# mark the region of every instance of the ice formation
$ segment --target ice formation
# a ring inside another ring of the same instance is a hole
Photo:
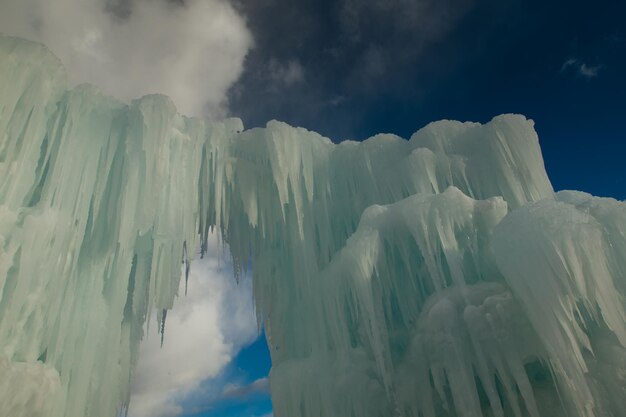
[[[196,246],[206,250],[205,239],[210,228],[220,231],[239,270],[253,268],[256,308],[268,336],[273,364],[270,381],[276,417],[443,417],[617,417],[626,415],[626,203],[573,192],[554,193],[546,174],[533,122],[518,115],[501,115],[485,125],[444,121],[430,124],[407,139],[381,134],[365,141],[335,144],[315,133],[278,122],[246,132],[238,119],[213,122],[180,116],[169,99],[154,94],[125,105],[85,85],[68,90],[62,65],[41,45],[0,35],[0,416],[111,417],[128,401],[129,383],[149,310],[170,308],[178,287],[181,265]]]

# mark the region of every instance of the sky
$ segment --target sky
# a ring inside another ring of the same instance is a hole
[[[362,140],[381,131],[407,137],[431,121],[443,119],[484,122],[501,113],[521,113],[535,121],[547,169],[555,189],[579,189],[596,195],[626,199],[626,175],[623,162],[626,138],[626,4],[623,0],[572,1],[517,0],[0,0],[0,32],[44,42],[65,64],[71,85],[90,81],[107,93],[127,102],[141,95],[158,92],[171,96],[182,114],[216,119],[237,115],[247,128],[263,125],[272,118],[317,131],[336,142],[345,139]],[[256,325],[249,279],[235,285],[230,265],[216,245],[210,257],[193,263],[188,296],[180,296],[168,317],[163,348],[153,318],[148,336],[142,345],[129,416],[133,417],[200,416],[259,417],[272,413],[268,392],[269,353]]]
[[[272,0],[240,1],[237,7],[245,15],[256,45],[246,57],[244,72],[228,93],[231,111],[242,118],[248,127],[260,125],[273,118],[320,132],[334,140],[351,139],[361,140],[380,132],[394,133],[407,138],[416,130],[433,120],[448,119],[484,122],[501,113],[522,113],[535,121],[550,178],[557,189],[580,189],[598,195],[626,198],[626,179],[621,156],[626,147],[626,3],[620,0],[579,1],[511,0],[302,0],[296,1]]]

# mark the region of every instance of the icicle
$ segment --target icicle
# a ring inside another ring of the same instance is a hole
[[[184,264],[185,272],[185,295],[187,295],[188,286],[188,282],[190,269],[190,264],[189,257],[187,251],[187,245],[186,240],[183,244],[183,254],[182,263]]]
[[[164,339],[165,324],[166,320],[167,313],[168,309],[163,309],[161,315],[159,322],[160,326],[160,328],[159,332],[161,336],[161,348],[163,347]]]

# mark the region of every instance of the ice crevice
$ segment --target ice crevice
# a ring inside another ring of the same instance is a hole
[[[272,358],[271,389],[275,416],[322,417],[624,417],[626,406],[626,203],[569,191],[555,193],[546,174],[533,122],[520,115],[499,115],[486,124],[439,121],[422,128],[408,140],[387,133],[360,142],[346,141],[336,144],[314,132],[272,120],[266,127],[245,130],[240,119],[211,121],[181,116],[169,98],[153,94],[126,104],[101,94],[93,85],[68,88],[62,64],[42,45],[0,35],[0,415],[43,417],[110,417],[129,402],[129,386],[150,311],[162,311],[158,328],[161,334],[181,280],[189,270],[189,260],[197,247],[205,255],[208,232],[217,229],[239,272],[252,267],[257,318],[265,327]]]

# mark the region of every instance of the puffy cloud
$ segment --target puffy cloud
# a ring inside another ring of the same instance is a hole
[[[219,397],[218,390],[224,383],[219,374],[244,345],[252,342],[257,335],[256,319],[253,308],[251,279],[243,278],[238,285],[233,277],[232,266],[217,256],[218,250],[217,239],[214,238],[213,255],[192,262],[188,286],[188,296],[180,295],[166,319],[164,343],[162,349],[155,319],[150,324],[149,331],[140,348],[139,362],[135,375],[129,412],[130,417],[172,417],[182,414],[185,399],[200,392],[215,399]],[[212,387],[216,395],[207,394],[208,385]],[[184,280],[181,280],[180,294],[184,294]]]
[[[0,29],[6,34],[19,36],[44,43],[63,61],[72,84],[88,82],[99,86],[105,93],[126,101],[151,93],[163,93],[171,96],[181,112],[188,115],[220,117],[227,111],[226,91],[242,72],[244,59],[252,44],[252,39],[244,19],[227,0],[188,0],[184,1],[150,0],[121,1],[117,0],[4,0],[0,17]]]

